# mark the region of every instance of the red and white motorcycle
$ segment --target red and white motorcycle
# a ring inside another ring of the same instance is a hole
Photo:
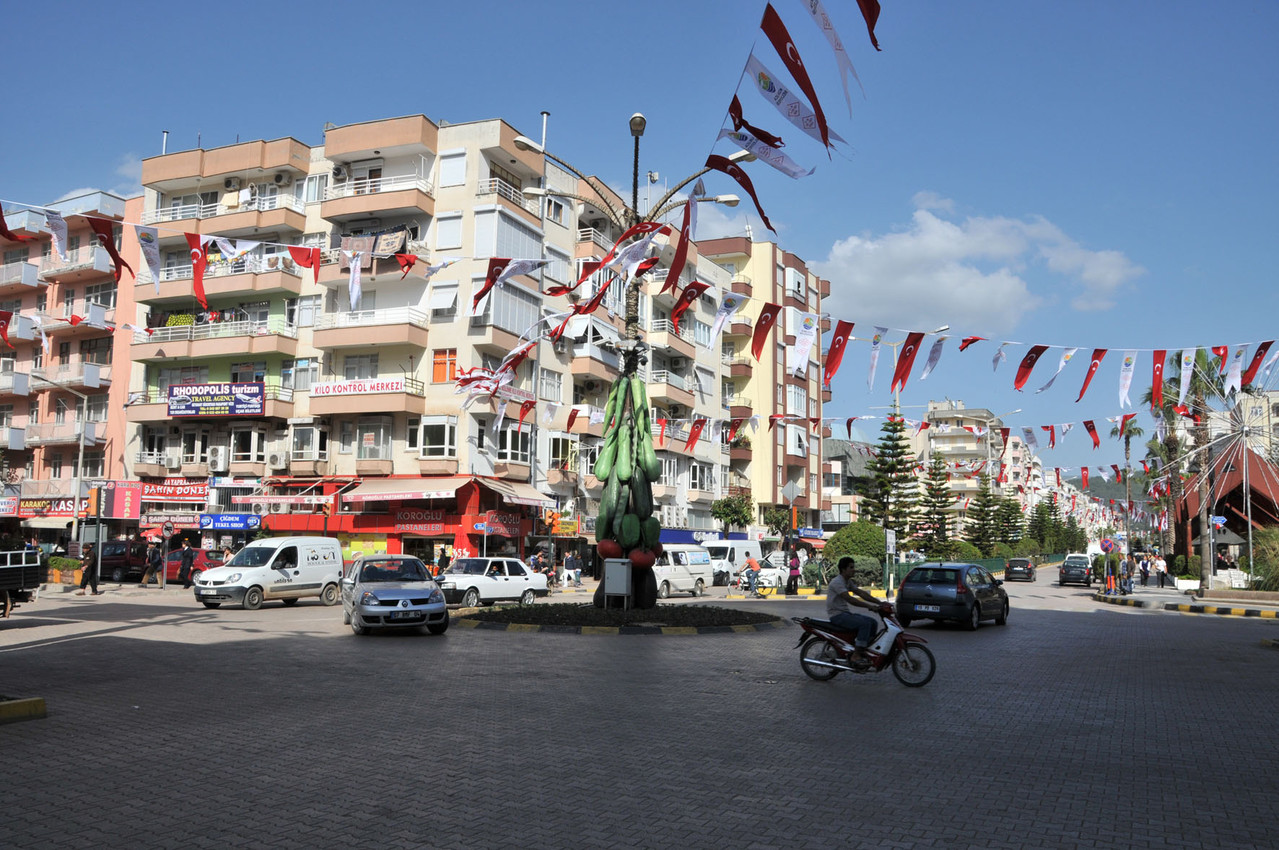
[[[869,665],[853,662],[855,633],[842,630],[827,621],[808,618],[792,618],[803,630],[798,642],[801,667],[808,676],[819,681],[826,681],[845,671],[856,673],[880,672],[889,667],[900,682],[909,687],[921,687],[931,680],[935,671],[935,659],[922,637],[905,631],[897,621],[892,604],[884,603],[879,609],[884,625],[865,652],[870,661]]]

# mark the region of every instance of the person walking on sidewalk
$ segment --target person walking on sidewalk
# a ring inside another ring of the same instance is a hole
[[[798,594],[798,589],[801,573],[801,567],[798,553],[793,549],[789,561],[789,568],[788,579],[786,587],[786,595],[790,596]]]
[[[1154,567],[1157,575],[1159,589],[1165,588],[1165,581],[1167,573],[1167,565],[1165,559],[1159,554],[1156,558]]]
[[[98,586],[97,566],[92,544],[87,544],[83,547],[81,561],[82,577],[79,590],[75,594],[81,596],[86,595],[86,586],[91,587],[91,595],[101,595]]]
[[[145,557],[145,569],[139,585],[143,588],[147,587],[152,576],[157,576],[157,584],[161,582],[161,578],[158,574],[162,567],[162,556],[159,548],[154,541],[149,541]]]
[[[192,572],[194,567],[196,556],[195,550],[191,548],[190,540],[183,539],[180,557],[181,568],[180,569],[179,578],[182,582],[183,589],[189,589],[192,585]]]
[[[1143,587],[1147,586],[1150,572],[1151,564],[1150,559],[1148,554],[1142,556],[1139,566],[1140,572],[1140,583]]]

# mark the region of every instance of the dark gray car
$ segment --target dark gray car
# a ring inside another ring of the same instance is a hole
[[[967,563],[925,563],[915,568],[907,575],[899,589],[896,602],[897,618],[904,627],[914,620],[956,621],[963,624],[970,630],[976,630],[982,620],[993,620],[998,626],[1006,623],[1009,610],[1008,595],[1002,586],[1003,582],[995,578],[981,566]]]
[[[1078,583],[1087,586],[1091,586],[1092,580],[1092,569],[1087,555],[1069,554],[1059,569],[1059,585],[1063,586],[1068,583]]]
[[[1033,582],[1036,577],[1035,567],[1032,561],[1027,558],[1011,558],[1006,561],[1005,570],[1005,580],[1022,579]]]

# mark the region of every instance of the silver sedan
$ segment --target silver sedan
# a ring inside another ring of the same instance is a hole
[[[342,579],[341,596],[344,623],[349,624],[355,634],[362,635],[375,628],[417,628],[435,635],[443,634],[449,626],[449,615],[443,593],[423,563],[412,556],[380,555],[360,558],[353,563]]]

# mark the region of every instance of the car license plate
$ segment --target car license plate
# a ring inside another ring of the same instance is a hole
[[[408,619],[417,617],[417,612],[413,611],[396,611],[391,613],[391,619]]]
[[[940,612],[940,606],[934,605],[915,605],[915,611],[920,612],[925,612],[936,613]]]
[[[212,588],[200,588],[196,590],[198,593],[203,595],[212,594],[216,591]]]

